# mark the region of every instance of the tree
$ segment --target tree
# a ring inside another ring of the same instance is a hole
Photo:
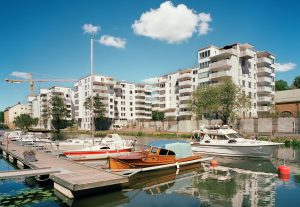
[[[192,111],[198,118],[202,118],[202,116],[209,114],[215,114],[222,120],[223,124],[228,124],[229,118],[237,113],[241,113],[241,112],[249,110],[251,106],[250,98],[237,86],[233,83],[231,79],[225,79],[222,83],[213,85],[206,87],[199,87],[193,92],[190,105]]]
[[[4,112],[2,111],[0,111],[0,123],[4,123]]]
[[[19,114],[21,115],[17,116],[13,122],[15,125],[16,126],[22,129],[23,130],[27,130],[27,131],[30,129],[28,128],[34,125],[37,125],[38,121],[38,118],[33,118],[28,114]]]
[[[105,114],[106,110],[104,104],[103,104],[99,95],[98,93],[97,95],[93,97],[94,104],[93,105],[94,110],[95,118],[101,118],[105,117]],[[86,99],[84,103],[84,107],[89,110],[91,110],[92,106],[91,97],[90,97],[86,98]]]
[[[299,76],[295,77],[295,78],[293,82],[293,86],[296,88],[300,88],[300,76]]]
[[[278,91],[288,90],[289,88],[289,87],[286,81],[282,80],[278,80],[276,81],[275,82],[275,90]]]
[[[105,117],[106,110],[105,106],[102,101],[98,93],[97,95],[93,97],[93,106],[94,110],[93,111],[95,116],[93,117],[94,119],[94,125],[95,129],[100,130],[108,130],[111,124],[111,120],[108,119],[110,118]],[[84,103],[84,107],[89,110],[93,109],[92,108],[92,104],[91,97],[87,97]]]
[[[68,114],[68,109],[67,111],[66,105],[61,97],[57,95],[53,95],[55,96],[52,96],[49,102],[50,103],[49,112],[49,116],[53,117],[52,118],[52,121],[51,119],[53,125],[56,130],[57,135],[57,139],[60,139],[60,129],[64,128],[65,126],[65,118],[66,118]]]
[[[165,116],[163,112],[156,111],[152,111],[152,120],[155,121],[164,121]]]

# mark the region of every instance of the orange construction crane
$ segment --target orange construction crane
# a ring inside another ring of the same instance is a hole
[[[18,79],[20,80],[12,79],[5,79],[6,82],[12,83],[16,83],[29,82],[30,86],[30,97],[34,97],[34,83],[37,82],[74,82],[78,80],[74,79],[33,79],[32,74],[33,73],[28,73],[29,77],[28,79]]]

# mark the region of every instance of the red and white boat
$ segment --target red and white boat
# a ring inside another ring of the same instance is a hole
[[[79,150],[75,150],[65,151],[63,154],[69,158],[75,161],[83,161],[92,160],[105,159],[109,157],[117,156],[121,155],[125,155],[129,153],[133,150],[135,144],[135,140],[130,140],[121,138],[118,134],[108,134],[107,136],[103,138],[98,142],[97,143],[96,141],[97,145],[85,148]]]

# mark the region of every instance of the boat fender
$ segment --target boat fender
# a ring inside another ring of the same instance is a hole
[[[176,164],[177,169],[181,168],[180,167],[177,161]]]
[[[217,167],[218,166],[218,162],[216,160],[212,160],[211,159],[210,164],[212,167]]]
[[[278,173],[284,175],[289,175],[290,173],[290,167],[285,165],[280,165],[278,168]]]

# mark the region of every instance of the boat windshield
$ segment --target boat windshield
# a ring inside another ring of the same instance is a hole
[[[243,138],[241,137],[243,136],[238,133],[232,133],[230,134],[226,134],[227,137],[231,139],[239,138]]]

